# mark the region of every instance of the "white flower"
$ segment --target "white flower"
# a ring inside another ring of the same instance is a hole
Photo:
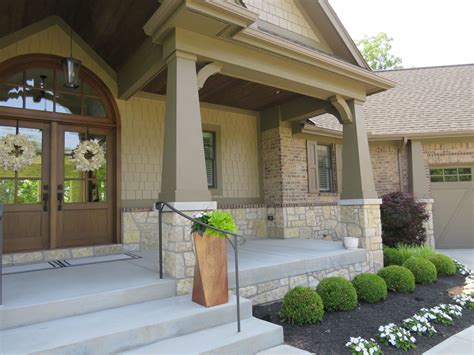
[[[357,347],[356,345],[355,350],[359,352],[361,351],[361,348],[358,346]]]

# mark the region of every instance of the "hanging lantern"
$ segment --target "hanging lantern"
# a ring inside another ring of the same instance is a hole
[[[75,89],[79,87],[79,70],[81,66],[81,61],[73,58],[71,57],[67,57],[62,60],[63,67],[65,78],[65,82],[64,86],[66,87]]]
[[[77,89],[79,86],[79,72],[81,65],[81,61],[72,57],[72,51],[73,42],[72,35],[72,27],[70,27],[70,56],[63,59],[62,61],[65,78],[65,82],[64,86],[70,88]]]

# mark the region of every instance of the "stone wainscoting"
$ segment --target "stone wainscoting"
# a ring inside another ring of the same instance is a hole
[[[357,275],[363,272],[376,272],[375,268],[370,266],[369,261],[360,261],[353,263],[339,266],[323,270],[308,272],[304,274],[295,275],[246,286],[240,288],[240,295],[245,298],[250,299],[254,305],[267,303],[282,300],[289,290],[297,286],[305,286],[315,288],[321,280],[327,277],[338,276],[351,280]],[[234,288],[231,292],[235,292]]]

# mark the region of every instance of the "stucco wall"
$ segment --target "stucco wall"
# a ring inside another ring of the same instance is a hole
[[[157,199],[160,190],[163,141],[163,131],[165,107],[163,98],[139,95],[127,100],[116,100],[121,118],[122,198],[124,200],[144,200]],[[217,182],[222,185],[222,194],[215,197],[255,199],[259,197],[259,171],[258,166],[257,113],[227,109],[223,110],[216,107],[203,105],[201,112],[203,124],[219,125],[221,134],[221,146],[216,148],[222,150],[222,181]],[[0,62],[22,54],[35,53],[53,54],[60,56],[69,56],[70,37],[60,26],[54,25],[31,35],[0,50]],[[82,61],[83,65],[92,71],[105,82],[115,97],[117,92],[115,74],[102,66],[94,58],[94,53],[82,48],[75,41],[73,49],[74,56]]]

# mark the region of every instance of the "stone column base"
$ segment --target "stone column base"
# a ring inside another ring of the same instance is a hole
[[[370,200],[341,200],[338,202],[340,210],[340,222],[346,226],[346,236],[360,238],[359,246],[367,250],[368,263],[372,272],[376,272],[383,267],[383,256],[382,233],[380,211],[381,200],[376,199]]]

